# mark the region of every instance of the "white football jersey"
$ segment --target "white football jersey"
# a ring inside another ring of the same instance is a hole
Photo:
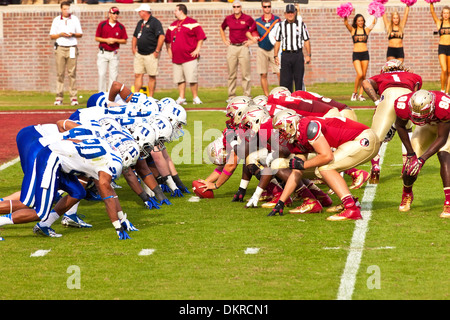
[[[122,169],[122,160],[119,152],[111,146],[104,139],[92,138],[90,139],[85,139],[78,143],[68,140],[59,140],[51,143],[48,147],[60,158],[63,172],[78,175],[84,175],[98,180],[100,171],[105,172],[111,176],[113,181],[121,175]]]

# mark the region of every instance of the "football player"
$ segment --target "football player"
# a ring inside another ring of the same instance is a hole
[[[23,204],[30,204],[28,208],[15,211],[11,214],[1,217],[0,225],[24,223],[39,220],[33,231],[38,234],[42,234],[52,237],[59,237],[51,227],[52,223],[78,201],[85,196],[84,188],[75,176],[80,175],[94,179],[98,190],[104,202],[107,213],[120,239],[130,239],[125,229],[130,231],[137,230],[128,220],[121,208],[116,194],[110,182],[120,176],[123,167],[127,167],[135,163],[139,154],[137,144],[131,139],[122,139],[117,141],[114,147],[100,137],[93,136],[84,140],[75,140],[71,138],[51,142],[37,153],[34,168],[26,172],[31,174],[31,179],[24,178],[20,197],[24,197]],[[68,192],[68,196],[62,197],[51,211],[54,198],[59,188]],[[61,179],[64,175],[67,179]]]
[[[243,131],[239,128],[239,124],[246,109],[250,107],[251,101],[249,97],[239,96],[234,98],[227,104],[226,111],[226,116],[229,118],[226,122],[226,127],[222,133],[222,143],[225,149],[222,153],[225,155],[225,163],[218,165],[212,173],[205,179],[199,179],[204,185],[200,187],[205,191],[218,189],[221,186],[228,181],[236,169],[240,160],[245,158],[246,153],[249,153],[245,150],[247,146],[245,142],[246,137],[244,135]],[[243,166],[242,176],[238,191],[233,197],[233,202],[242,202],[246,192],[246,189],[250,181],[251,175],[247,170],[245,166]],[[210,146],[207,150],[213,150],[214,146]],[[220,163],[220,159],[218,159],[217,163]],[[210,155],[214,158],[216,156]]]
[[[286,113],[273,118],[273,127],[280,131],[280,142],[286,141],[288,145],[299,148],[309,153],[313,153],[317,155],[308,159],[292,154],[289,159],[289,167],[293,169],[278,203],[269,215],[283,214],[284,202],[295,189],[302,178],[303,172],[308,169],[313,169],[317,176],[321,177],[336,194],[340,198],[345,209],[341,212],[326,219],[331,221],[354,220],[361,219],[360,204],[351,194],[345,181],[339,172],[346,170],[366,162],[373,158],[378,152],[380,145],[378,136],[370,128],[363,124],[344,118],[336,118],[302,117],[298,114]]]
[[[395,127],[391,130],[396,118],[394,107],[394,100],[400,96],[420,89],[422,85],[422,78],[418,75],[410,72],[408,68],[404,66],[402,61],[394,59],[386,62],[382,69],[380,74],[374,76],[368,79],[363,80],[362,84],[366,93],[374,102],[376,109],[372,119],[372,123],[371,127],[378,136],[381,142],[390,140],[395,132]],[[379,159],[379,154],[372,161],[371,173],[369,182],[373,184],[379,183],[380,172]],[[390,132],[390,136],[386,135]]]
[[[278,141],[277,131],[273,129],[272,118],[267,110],[256,106],[248,108],[241,121],[241,125],[247,132],[250,137],[250,150],[246,160],[246,165],[255,176],[260,176],[258,186],[246,206],[247,208],[252,207],[256,207],[263,191],[272,183],[271,191],[274,197],[270,201],[262,205],[263,208],[273,208],[277,203],[282,193],[282,188],[277,184],[277,180],[273,178],[275,176],[282,181],[286,183],[292,169],[275,166],[276,160],[272,166],[272,161],[280,152]],[[302,205],[290,211],[290,213],[316,213],[321,212],[323,207],[331,206],[332,202],[331,198],[306,178],[299,182],[298,188],[294,191],[296,195],[303,200]],[[289,207],[293,200],[289,197],[284,204]],[[291,110],[292,115],[296,112]]]
[[[450,106],[450,96],[438,91],[432,91],[420,90],[413,93],[406,94],[401,96],[395,100],[395,109],[397,117],[395,124],[400,138],[406,149],[407,153],[407,160],[403,172],[403,190],[401,203],[398,209],[402,212],[409,211],[414,197],[412,189],[417,177],[426,161],[435,154],[437,154],[441,167],[440,173],[444,189],[445,200],[442,213],[439,216],[443,218],[450,218],[450,114],[449,108]],[[410,119],[417,127],[410,138],[407,132],[407,124]]]

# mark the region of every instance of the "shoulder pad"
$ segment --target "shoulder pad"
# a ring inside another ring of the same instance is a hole
[[[312,121],[308,124],[307,129],[307,139],[310,140],[315,138],[319,130],[319,126],[317,122],[313,121]]]

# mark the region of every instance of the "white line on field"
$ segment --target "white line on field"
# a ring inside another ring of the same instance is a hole
[[[356,275],[357,275],[363,252],[366,234],[368,230],[368,224],[370,220],[372,212],[371,211],[373,202],[376,194],[377,184],[366,184],[365,191],[361,203],[361,214],[363,219],[356,221],[349,252],[344,270],[341,279],[340,286],[338,291],[337,300],[351,300],[356,280]],[[380,159],[380,168],[382,165],[387,144],[383,143],[379,151]]]
[[[1,171],[15,164],[20,161],[20,158],[18,157],[8,162],[1,165],[0,166],[0,171]]]
[[[31,254],[30,257],[40,257],[44,256],[51,251],[51,249],[49,250],[38,250]]]
[[[142,249],[139,253],[138,255],[141,256],[145,256],[152,255],[155,251],[155,249]]]

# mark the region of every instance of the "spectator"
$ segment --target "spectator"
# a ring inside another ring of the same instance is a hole
[[[174,81],[178,86],[179,96],[176,102],[181,105],[186,103],[185,93],[186,83],[189,83],[193,97],[193,104],[203,104],[198,95],[198,65],[200,56],[199,53],[206,36],[202,28],[198,22],[192,18],[187,16],[187,7],[183,4],[176,4],[175,13],[176,20],[169,27],[166,33],[165,41],[168,53],[173,63],[173,75]]]
[[[238,65],[240,65],[242,76],[243,95],[246,96],[251,97],[251,72],[250,49],[249,47],[253,42],[252,32],[256,31],[256,24],[253,18],[247,15],[242,12],[242,6],[240,0],[235,0],[232,5],[233,7],[233,14],[226,16],[219,29],[223,43],[228,47],[227,52],[228,80],[228,101],[229,101],[236,96],[236,86]],[[224,29],[229,28],[229,39],[226,38]]]
[[[54,18],[50,32],[50,39],[55,40],[55,57],[57,73],[57,78],[56,99],[53,105],[62,105],[64,93],[64,80],[66,69],[66,67],[70,81],[69,82],[69,92],[72,106],[78,105],[76,82],[76,74],[78,53],[77,38],[81,38],[83,34],[80,22],[78,18],[70,13],[70,1],[65,1],[60,3],[61,15]]]
[[[449,95],[450,87],[450,25],[450,6],[444,6],[441,15],[441,19],[436,15],[433,3],[430,3],[430,11],[432,15],[434,21],[438,30],[439,38],[438,55],[439,61],[441,68],[441,74],[440,78],[441,84],[441,91]]]
[[[309,33],[304,22],[299,14],[299,5],[295,5],[291,3],[286,6],[285,15],[286,19],[280,23],[280,27],[275,37],[276,42],[274,46],[274,58],[276,63],[281,66],[280,73],[280,86],[286,87],[291,92],[301,90],[305,90],[304,79],[304,63],[310,64],[311,58],[311,50]],[[280,48],[282,51],[281,64],[278,55]],[[306,52],[306,58],[303,53],[303,47]],[[292,88],[295,82],[295,90]],[[296,32],[291,31],[296,30]]]
[[[263,15],[255,20],[259,37],[258,41],[257,58],[257,72],[260,76],[261,80],[261,86],[265,95],[269,96],[268,73],[269,69],[278,76],[278,84],[280,80],[280,73],[279,68],[275,62],[274,55],[274,46],[269,39],[269,35],[277,23],[281,21],[279,17],[272,14],[271,9],[271,0],[262,0],[261,4],[262,4]]]
[[[99,46],[99,51],[97,57],[97,64],[99,77],[98,84],[99,92],[108,92],[113,82],[117,80],[119,67],[119,55],[118,51],[121,44],[126,44],[128,38],[125,26],[118,21],[118,17],[120,13],[119,9],[113,5],[108,12],[109,18],[98,25],[96,33],[95,40],[100,43]],[[109,66],[109,83],[106,76],[108,69]]]
[[[165,40],[164,31],[161,23],[157,18],[153,17],[151,9],[149,5],[144,3],[138,9],[134,10],[139,13],[141,20],[138,22],[132,38],[132,50],[134,57],[134,69],[135,75],[134,92],[139,92],[142,86],[144,74],[148,74],[149,78],[148,89],[148,96],[153,97],[156,85],[156,77],[158,74],[158,69],[160,52]]]

